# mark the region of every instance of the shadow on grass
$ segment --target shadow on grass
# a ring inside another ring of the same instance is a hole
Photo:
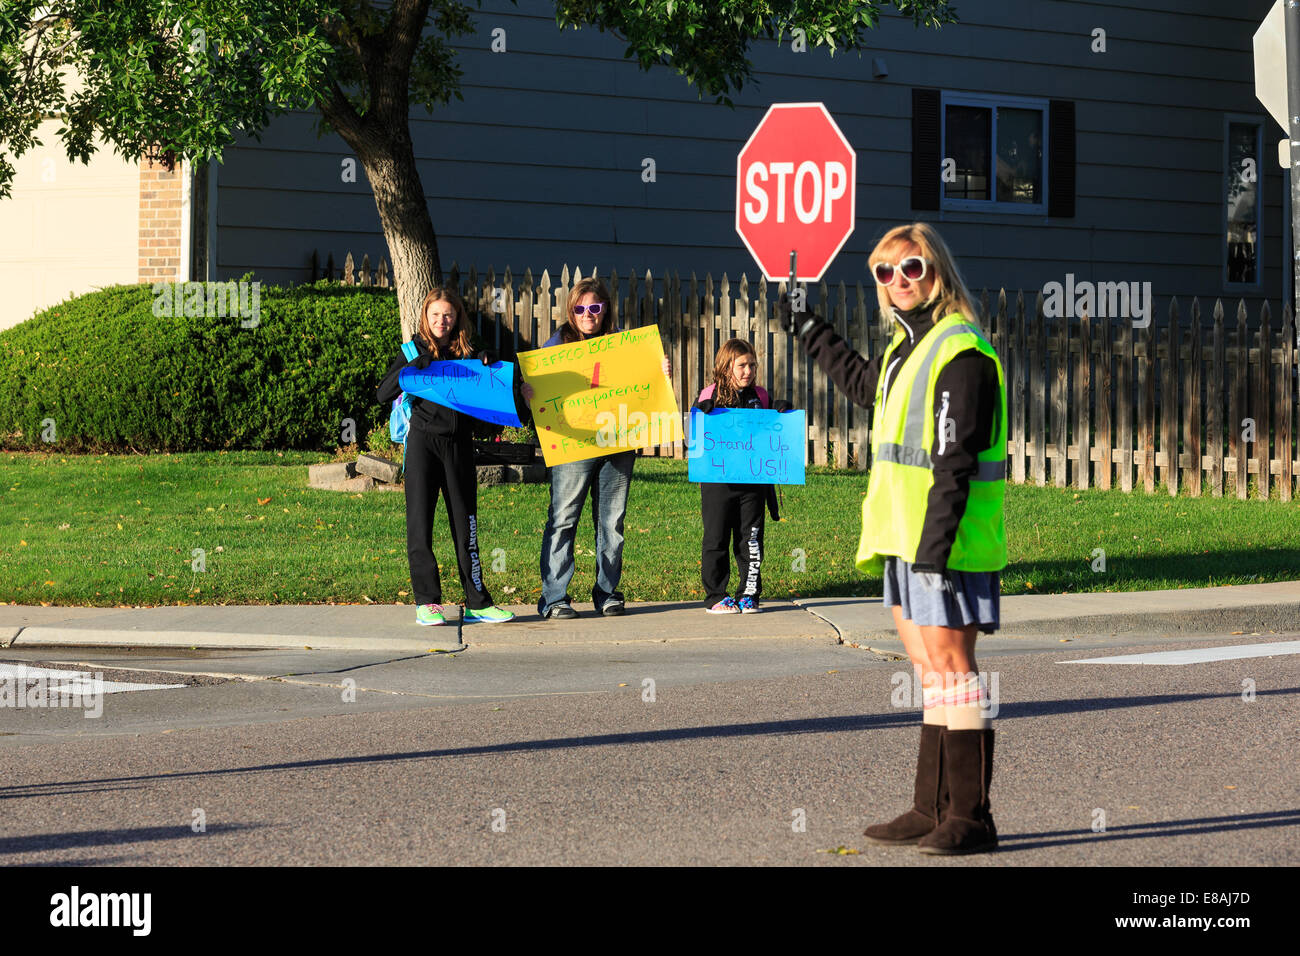
[[[1221,551],[1203,555],[1167,554],[1136,557],[1108,557],[1105,572],[1092,572],[1090,557],[1076,561],[1014,561],[1001,572],[1001,594],[1006,595],[1121,592],[1211,587],[1300,580],[1300,548]],[[798,588],[787,596],[794,598],[853,597],[882,597],[882,579],[856,576],[848,579]],[[770,594],[786,596],[782,583],[789,580],[770,576]]]

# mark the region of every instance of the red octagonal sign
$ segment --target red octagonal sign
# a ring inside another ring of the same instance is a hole
[[[856,154],[822,103],[772,104],[737,157],[736,230],[770,282],[789,278],[790,252],[797,251],[797,281],[818,281],[853,230],[855,214]]]

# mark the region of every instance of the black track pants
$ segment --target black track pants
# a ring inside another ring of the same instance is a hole
[[[736,485],[717,483],[701,483],[703,529],[702,552],[702,580],[706,594],[706,606],[711,606],[727,596],[730,573],[729,548],[735,554],[739,576],[735,597],[751,596],[757,603],[761,596],[761,571],[766,487],[759,485]]]
[[[413,426],[408,433],[405,462],[407,549],[414,598],[417,604],[442,604],[442,590],[438,564],[432,550],[432,525],[438,493],[442,492],[449,514],[449,524],[467,607],[478,610],[493,604],[483,581],[477,534],[477,483],[471,443],[430,435]]]

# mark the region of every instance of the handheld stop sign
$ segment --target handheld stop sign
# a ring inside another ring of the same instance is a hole
[[[856,204],[856,154],[822,103],[772,104],[738,155],[737,168],[736,230],[769,281],[818,281],[853,230]]]

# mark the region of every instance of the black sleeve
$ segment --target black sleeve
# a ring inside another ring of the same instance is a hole
[[[426,368],[433,360],[432,354],[427,352],[420,352],[415,359],[408,362],[404,353],[400,353],[390,365],[376,391],[377,401],[382,405],[387,406],[400,395],[402,390],[399,383],[400,372],[403,368],[410,367],[421,369]]]
[[[831,326],[823,320],[817,320],[802,337],[802,346],[818,365],[855,404],[867,409],[873,409],[881,364],[880,356],[867,360],[846,341],[835,333]]]
[[[534,420],[532,410],[522,396],[522,387],[525,382],[523,378],[520,366],[516,360],[513,364],[515,365],[514,373],[513,396],[516,411],[521,423],[521,427],[525,427]]]
[[[944,368],[936,381],[934,412],[936,427],[932,459],[934,482],[929,493],[925,518],[914,567],[918,570],[945,570],[969,494],[969,483],[978,471],[978,454],[991,447],[996,416],[1000,410],[1001,399],[996,367],[990,358],[974,349],[955,356]]]

